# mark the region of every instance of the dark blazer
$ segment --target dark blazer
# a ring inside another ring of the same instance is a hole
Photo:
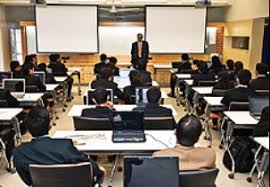
[[[46,82],[45,80],[46,84],[56,84],[57,82],[54,77],[53,74],[49,73],[46,73]]]
[[[229,107],[231,102],[249,102],[249,97],[252,96],[252,90],[248,88],[239,87],[237,88],[236,88],[229,90],[226,92],[224,97],[222,101],[222,102],[225,106]]]
[[[49,68],[51,69],[53,74],[55,75],[53,76],[67,76],[67,72],[68,70],[64,64],[60,62],[56,62],[58,63],[51,63],[48,65],[48,69]]]
[[[172,110],[161,106],[157,104],[147,104],[146,107],[139,107],[134,109],[134,111],[137,111],[144,112],[144,116],[147,117],[172,117],[173,115]]]
[[[22,144],[17,148],[13,151],[14,159],[14,163],[18,173],[22,179],[28,186],[32,185],[32,182],[29,170],[29,165],[34,164],[52,165],[57,164],[74,164],[84,162],[91,162],[93,167],[94,175],[99,178],[103,175],[97,164],[91,160],[81,155],[81,154],[74,146],[71,140],[63,139],[52,139],[48,137],[41,137],[33,140],[31,142]]]
[[[125,104],[136,104],[136,88],[140,87],[144,87],[147,85],[145,84],[144,83],[140,81],[135,81],[137,82],[130,83],[133,85],[125,87],[124,90],[123,94],[124,96],[124,100]]]
[[[221,64],[220,65],[214,66],[213,65],[210,69],[210,72],[215,73],[217,75],[226,69],[225,65]]]
[[[265,77],[260,77],[258,78],[257,78],[253,80],[252,81],[250,85],[250,87],[253,91],[260,90],[268,90],[270,89],[270,85],[269,78]]]
[[[194,78],[194,82],[193,84],[194,86],[198,86],[200,81],[215,81],[216,79],[215,74],[213,73],[208,73],[206,74],[200,73],[198,74],[192,75],[193,80]]]
[[[101,69],[106,66],[106,63],[102,62],[101,62],[97,64],[96,64],[94,68],[94,72],[95,76],[96,74],[100,74],[101,73]]]
[[[18,100],[14,97],[12,96],[10,92],[2,89],[0,89],[0,100],[4,101],[5,103],[6,104],[1,103],[3,104],[2,106],[0,102],[0,108],[4,108],[9,107],[10,109],[10,107],[14,108],[19,106],[19,104]],[[7,103],[7,107],[6,105]]]
[[[114,95],[118,97],[118,99],[124,100],[123,99],[123,94],[121,90],[119,89],[117,84],[111,81],[107,80],[105,80],[100,78],[96,80],[91,83],[91,85],[92,89],[96,89],[100,88],[107,89],[112,89],[114,93]]]
[[[151,86],[152,86],[152,80],[151,73],[145,70],[142,70],[138,71],[140,74],[140,78],[142,82],[146,83],[146,85]]]
[[[46,91],[46,87],[41,81],[38,77],[32,75],[28,75],[25,77],[26,87],[26,92],[42,92]],[[36,89],[34,90],[31,88],[28,87],[36,87]]]
[[[148,61],[149,55],[149,46],[148,42],[144,41],[142,43],[142,55],[141,59],[138,55],[138,42],[133,43],[132,46],[131,54],[132,56],[132,64],[137,64],[139,60],[142,60],[142,62],[147,63],[148,63],[149,59]]]
[[[214,87],[214,91],[215,89],[224,90],[229,90],[234,88],[235,86],[235,82],[233,81],[228,81],[227,84],[222,83],[224,82],[219,81],[219,83],[218,81]]]
[[[113,110],[110,109],[106,107],[102,107],[98,106],[96,108],[92,109],[85,109],[83,110],[81,115],[82,117],[95,118],[107,118],[112,119],[113,117]]]
[[[180,73],[184,73],[190,71],[191,73],[192,69],[192,65],[189,61],[185,61],[183,62],[182,62],[181,66],[178,68],[180,68],[179,71]]]
[[[258,125],[256,129],[254,130],[253,134],[255,137],[258,136],[268,136],[269,130],[269,107],[267,107],[263,110],[262,115],[262,116]]]

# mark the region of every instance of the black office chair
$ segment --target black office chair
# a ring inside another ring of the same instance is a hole
[[[212,170],[198,171],[184,172],[180,172],[180,187],[216,187],[215,182],[219,172],[219,169],[210,169]]]
[[[249,111],[249,102],[231,102],[229,107],[229,111]]]
[[[198,86],[215,86],[216,85],[216,81],[199,81],[198,84]]]
[[[218,89],[214,89],[212,95],[215,96],[220,97],[224,97],[225,94],[227,90]]]
[[[112,130],[112,123],[110,119],[106,118],[97,118],[79,117],[75,117],[73,118],[75,130],[79,131],[86,130],[97,130],[103,131],[108,130]]]
[[[81,163],[81,164],[59,165],[30,165],[30,168],[29,166],[31,176],[33,183],[32,187],[76,187],[74,186],[83,187],[94,187],[94,182],[93,171],[92,167],[90,163]]]
[[[251,114],[258,115],[260,116],[264,108],[268,107],[269,105],[269,97],[267,96],[252,96],[251,98],[250,96],[249,103],[249,110]]]
[[[145,130],[171,130],[175,129],[176,125],[175,119],[172,117],[145,117],[144,120],[144,126]]]

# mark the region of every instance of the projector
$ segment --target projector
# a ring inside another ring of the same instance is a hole
[[[207,7],[212,5],[212,1],[210,0],[198,0],[197,2],[196,0],[195,6],[198,8],[202,8]]]

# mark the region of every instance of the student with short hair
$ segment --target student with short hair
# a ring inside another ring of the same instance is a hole
[[[100,57],[100,62],[99,63],[95,65],[94,70],[94,74],[98,76],[100,73],[101,75],[101,72],[102,68],[106,66],[108,58],[106,54],[101,54]]]
[[[108,99],[107,91],[104,89],[99,88],[95,90],[94,94],[93,101],[96,105],[96,108],[92,109],[84,109],[82,112],[82,117],[97,118],[107,118],[112,119],[113,117],[113,103],[109,102]]]
[[[257,78],[252,80],[250,86],[251,89],[255,92],[257,90],[269,90],[270,88],[269,75],[268,77],[269,66],[265,64],[261,63],[258,63],[256,67],[256,74]]]
[[[244,70],[244,65],[241,61],[237,61],[235,64],[234,69],[236,75],[242,70]]]
[[[230,60],[227,60],[226,64],[227,66],[227,70],[232,71],[234,71],[234,61],[232,59],[228,59]]]
[[[45,73],[46,79],[46,84],[56,84],[57,82],[54,77],[52,73],[48,73],[47,69],[47,65],[44,63],[42,63],[38,65],[39,70]]]
[[[234,89],[228,90],[225,94],[224,98],[222,99],[222,103],[229,108],[231,102],[249,102],[249,98],[252,94],[252,90],[249,87],[250,82],[252,77],[251,72],[248,70],[242,70],[238,73],[237,78],[237,85]]]
[[[170,156],[179,157],[179,165],[180,171],[190,171],[205,170],[212,169],[216,167],[216,154],[212,148],[208,148],[196,147],[196,142],[197,144],[202,133],[202,125],[199,119],[192,115],[187,115],[181,119],[178,124],[175,132],[177,140],[177,144],[175,148],[163,150],[157,152],[152,156],[159,157],[163,157]]]
[[[201,63],[200,63],[198,67],[199,69],[198,74],[196,74],[192,75],[192,76],[194,80],[193,86],[194,84],[194,86],[198,86],[200,81],[214,81],[216,80],[216,76],[215,73],[211,72],[209,72],[207,63],[203,62]]]
[[[112,68],[113,76],[119,76],[120,75],[120,71],[118,67],[116,65],[118,61],[116,57],[110,57],[109,60],[108,66],[110,66]]]
[[[147,64],[142,62],[139,62],[137,65],[137,71],[139,72],[140,76],[140,80],[146,84],[148,86],[152,86],[152,80],[151,73],[148,71],[146,69]]]
[[[156,87],[152,87],[152,88],[148,90],[147,94],[148,104],[144,107],[139,107],[133,110],[135,111],[139,111],[144,112],[144,116],[147,117],[173,117],[173,115],[172,110],[161,106],[160,107],[160,103],[162,95],[160,88]]]
[[[10,65],[10,69],[13,74],[13,78],[22,78],[24,77],[22,69],[22,67],[19,62],[20,61],[11,61]]]
[[[49,132],[51,128],[50,123],[51,118],[49,112],[45,108],[41,107],[34,107],[29,113],[25,121],[26,126],[33,138],[30,142],[21,144],[18,148],[15,149],[13,153],[14,157],[14,163],[18,173],[22,180],[29,186],[33,185],[32,184],[31,176],[29,170],[29,166],[33,164],[53,165],[60,164],[74,164],[84,162],[91,162],[92,168],[93,166],[94,176],[97,177],[97,183],[101,183],[104,173],[100,170],[97,164],[91,160],[83,156],[74,146],[72,140],[64,139],[54,139],[49,136]]]
[[[100,78],[98,78],[94,81],[91,84],[92,89],[96,89],[100,88],[107,89],[112,89],[114,93],[114,95],[118,97],[118,99],[123,100],[123,94],[121,90],[119,89],[117,84],[113,82],[113,77],[112,73],[111,68],[109,68],[105,66],[101,70]]]
[[[213,56],[211,60],[212,64],[211,69],[210,67],[210,72],[212,72],[216,74],[217,75],[221,72],[225,70],[225,67],[222,63],[220,59],[221,58],[217,56]]]

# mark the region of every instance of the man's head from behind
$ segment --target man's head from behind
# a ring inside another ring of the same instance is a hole
[[[21,71],[22,69],[21,65],[20,65],[19,61],[12,61],[10,64],[10,68],[11,72]]]
[[[238,78],[238,84],[242,85],[247,86],[250,84],[252,77],[252,75],[250,71],[248,70],[243,70],[239,71],[239,72],[237,76]]]
[[[190,59],[188,54],[187,53],[183,53],[185,54],[182,54],[181,59],[182,57],[182,61],[189,61]]]
[[[228,59],[226,63],[229,70],[234,70],[234,61],[230,59],[229,60]]]
[[[100,61],[104,63],[106,63],[106,62],[108,58],[106,54],[101,54],[100,57]]]
[[[50,114],[48,110],[46,108],[42,107],[34,107],[28,114],[25,121],[26,126],[28,130],[33,137],[40,137],[46,135],[48,135],[50,128],[51,130],[50,121]]]
[[[176,130],[176,134],[178,142],[180,145],[189,147],[193,146],[198,142],[200,137],[202,133],[202,125],[198,118],[192,115],[187,115],[181,119],[178,124]]]
[[[100,77],[105,80],[110,80],[111,81],[113,74],[112,70],[114,70],[112,68],[108,66],[105,66],[101,68],[101,70]]]
[[[269,66],[265,64],[262,63],[258,63],[256,66],[256,75],[258,76],[259,75],[263,75],[267,76],[269,70]]]
[[[158,104],[160,102],[161,96],[162,95],[161,92],[160,88],[156,87],[152,87],[152,88],[148,90],[147,94],[148,102],[151,104]]]
[[[108,95],[106,89],[99,88],[94,91],[94,95],[93,100],[95,104],[96,102],[96,105],[99,105],[106,104],[108,100]]]

